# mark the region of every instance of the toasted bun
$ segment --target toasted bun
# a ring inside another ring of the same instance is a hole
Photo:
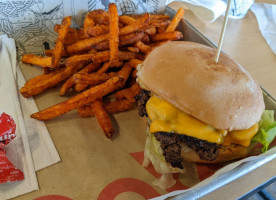
[[[216,52],[214,49],[201,44],[183,41],[177,41],[173,42],[169,42],[153,50],[146,58],[143,64],[138,69],[138,81],[143,88],[151,91],[160,97],[168,101],[180,109],[198,119],[218,129],[235,130],[240,130],[249,128],[259,121],[264,110],[264,103],[261,89],[248,72],[243,69],[240,65],[225,54],[221,52],[218,64],[214,61]]]

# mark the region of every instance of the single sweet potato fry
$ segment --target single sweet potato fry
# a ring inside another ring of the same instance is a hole
[[[123,79],[119,77],[116,76],[99,85],[92,87],[85,91],[65,101],[50,107],[44,110],[38,112],[31,115],[31,117],[36,119],[46,121],[44,120],[49,120],[66,113],[72,110],[82,106],[93,102],[97,99],[101,98],[106,95],[116,90],[120,87],[121,87]]]
[[[156,34],[156,28],[154,27],[149,27],[151,28],[147,28],[145,31],[145,33],[149,35],[153,35]]]
[[[103,66],[95,73],[99,75],[104,73],[111,67],[109,62],[104,63]],[[117,61],[113,67],[117,68],[122,66],[124,63],[123,61],[118,61],[118,63]]]
[[[136,19],[136,21],[120,29],[119,34],[119,36],[121,36],[129,34],[135,32],[135,31],[143,29],[145,24],[149,21],[149,17],[150,17],[149,13],[146,13],[140,17]]]
[[[68,32],[64,40],[64,45],[68,45],[76,42],[79,40],[79,32],[78,30],[73,28],[69,28]],[[54,31],[58,33],[61,26],[60,24],[56,24],[54,27]]]
[[[131,109],[133,106],[132,102],[126,99],[122,99],[124,100],[120,100],[108,103],[103,103],[103,105],[107,113],[116,113],[125,111]],[[78,108],[78,112],[80,116],[85,117],[94,116],[94,113],[92,109],[91,105],[85,105],[83,106]]]
[[[88,53],[90,54],[94,54],[98,52],[96,49],[92,48],[91,51],[90,49]]]
[[[88,38],[69,45],[65,47],[67,54],[71,55],[83,53],[88,51],[92,49],[95,44],[105,41],[109,39],[109,33],[95,37],[89,38]]]
[[[102,51],[100,52],[99,52],[93,55],[92,57],[93,63],[100,63],[104,62],[109,61],[110,57],[110,52],[108,51]]]
[[[119,44],[120,48],[122,46],[130,45],[137,41],[142,39],[143,38],[145,34],[143,32],[139,32],[137,33],[133,33],[119,37]],[[108,50],[109,48],[109,41],[105,41],[94,45],[93,47],[98,50]]]
[[[131,59],[129,62],[129,64],[132,68],[136,69],[137,65],[142,63],[143,61],[136,59]]]
[[[127,47],[127,48],[130,52],[139,53],[140,52],[138,48],[134,47]]]
[[[84,83],[79,83],[75,84],[75,88],[74,86],[75,91],[80,92],[86,89],[89,85],[90,84],[86,84],[83,82]]]
[[[135,83],[130,87],[129,91],[126,92],[125,96],[128,100],[132,102],[136,102],[135,97],[136,96],[140,93],[141,89],[138,83],[137,82]]]
[[[101,9],[97,10],[94,10],[89,12],[87,15],[89,15],[89,17],[91,17],[95,23],[96,24],[104,25],[108,25],[109,23],[109,13]]]
[[[125,51],[119,51],[119,60],[130,60],[136,58],[142,60],[144,59],[143,55],[131,52]],[[101,63],[109,61],[109,56],[110,52],[108,51],[102,51],[97,53],[92,56],[93,63]]]
[[[74,83],[74,79],[72,75],[62,86],[60,90],[60,94],[61,96],[65,94],[70,88],[74,86],[75,82]],[[79,71],[78,73],[87,73],[92,72],[98,69],[100,66],[99,64],[95,64],[91,63],[89,64]]]
[[[157,28],[157,33],[164,33],[166,31],[166,27],[157,27],[156,30]]]
[[[114,133],[114,129],[112,125],[111,119],[109,118],[108,114],[105,109],[101,100],[95,100],[91,105],[93,112],[95,115],[99,124],[101,127],[107,138],[111,138]]]
[[[119,51],[119,60],[128,60],[135,59],[144,60],[144,56],[141,54],[139,54],[127,51]]]
[[[124,62],[125,61],[119,61],[115,63],[112,67],[114,68],[118,68],[123,66]]]
[[[144,34],[143,38],[140,40],[144,43],[149,43],[150,41],[150,39],[148,35],[146,34]]]
[[[109,50],[109,41],[105,41],[98,43],[94,45],[93,44],[93,48],[94,48],[99,51],[108,50]]]
[[[139,52],[146,53],[148,52],[151,51],[152,48],[149,46],[145,44],[141,41],[138,41],[134,43],[134,47],[136,47],[141,51]]]
[[[60,29],[59,30],[58,34],[59,34],[54,48],[53,51],[51,67],[53,68],[57,68],[59,65],[60,60],[63,49],[64,43],[65,38],[69,30],[71,23],[71,17],[69,16],[64,18],[63,18]]]
[[[88,38],[86,34],[85,33],[83,28],[79,28],[81,29],[78,29],[78,41],[83,40]],[[72,44],[72,43],[73,42],[69,43]]]
[[[126,63],[118,73],[118,76],[122,78],[123,78],[123,83],[122,81],[120,89],[124,87],[127,81],[132,70],[132,67],[128,64],[130,63]]]
[[[137,33],[133,33],[123,36],[120,37],[120,41],[119,43],[120,47],[123,46],[131,45],[132,44],[136,42],[137,41],[141,40],[144,36],[145,34],[142,32],[135,32]]]
[[[70,78],[65,81],[65,84],[64,82],[61,88],[59,93],[61,97],[62,96],[65,95],[65,94],[69,89],[73,87],[75,83],[73,77],[71,76]]]
[[[135,70],[137,69],[133,70],[131,74],[131,79],[132,77],[135,81],[137,77],[137,70]]]
[[[59,67],[54,69],[55,68],[48,67],[44,67],[42,68],[43,74],[48,74],[58,69],[64,68],[65,66],[65,64],[60,64]]]
[[[150,20],[157,20],[168,19],[171,18],[167,15],[161,15],[155,14],[151,14],[150,16]]]
[[[95,73],[99,75],[105,73],[110,67],[110,63],[108,62],[104,63],[103,66]]]
[[[80,92],[84,91],[89,85],[85,84],[76,84],[74,87],[75,91]]]
[[[170,24],[170,20],[153,20],[149,21],[149,22],[147,26],[148,28],[151,27],[166,27]]]
[[[155,41],[171,40],[178,40],[183,38],[183,37],[182,33],[178,31],[173,31],[175,32],[168,32],[156,34],[151,37],[152,41],[156,42]]]
[[[125,98],[129,100],[131,102],[135,102],[136,100],[135,101],[134,97],[139,94],[141,89],[138,83],[134,83],[131,87],[124,89],[115,93],[115,96],[116,100],[120,100]]]
[[[119,16],[119,22],[125,24],[125,25],[129,25],[135,22],[136,20],[135,19],[131,17],[126,15],[121,15],[123,16]]]
[[[107,25],[96,25],[98,26],[88,27],[87,30],[87,34],[91,36],[98,36],[109,32],[109,26]]]
[[[84,54],[82,55],[78,55],[72,56],[67,59],[66,60],[65,62],[66,66],[71,65],[75,65],[80,62],[86,62],[88,63],[92,61],[92,58],[94,54]]]
[[[116,4],[112,3],[110,4],[109,5],[109,39],[110,57],[110,66],[113,66],[115,62],[118,62],[119,60],[119,48],[118,50],[119,44],[119,25],[118,27],[119,21],[118,13],[117,9]]]
[[[184,13],[184,9],[182,8],[180,8],[177,12],[176,14],[169,25],[166,30],[166,32],[171,32],[175,31],[175,30],[177,27],[180,21],[183,17]]]
[[[26,54],[22,56],[22,62],[25,63],[29,64],[36,65],[40,66],[44,68],[47,67],[51,67],[51,57],[44,57],[30,54]]]
[[[169,41],[167,40],[163,41],[162,41],[151,43],[149,45],[150,47],[155,48],[164,44]]]
[[[104,73],[99,75],[99,74],[94,73],[88,74],[82,73],[78,73],[74,74],[73,78],[76,84],[96,85],[105,81],[117,75],[117,73],[115,72],[112,72],[108,73]]]
[[[85,37],[89,37],[90,35],[88,32],[88,30],[89,28],[94,26],[95,24],[94,20],[92,18],[89,14],[87,14],[84,20],[83,28],[84,34],[87,36]]]
[[[41,93],[47,89],[53,87],[59,83],[65,80],[83,67],[88,63],[87,61],[83,61],[81,62],[75,63],[75,65],[68,65],[64,68],[58,69],[48,74],[44,74],[33,78],[27,81],[24,86],[20,89],[20,92],[25,98],[36,95]]]
[[[79,35],[79,31],[76,29],[70,28],[66,36],[65,37],[64,41],[64,45],[68,45],[76,42],[80,39]]]

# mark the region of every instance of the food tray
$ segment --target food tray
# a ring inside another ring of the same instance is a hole
[[[146,126],[137,113],[137,108],[129,111],[116,114],[111,116],[115,129],[115,134],[111,140],[105,138],[95,118],[90,117],[86,118],[81,118],[75,110],[54,119],[45,122],[61,158],[62,162],[37,172],[40,190],[15,198],[22,200],[28,200],[47,195],[61,195],[70,199],[96,199],[101,200],[118,199],[141,199],[141,195],[146,199],[148,199],[159,196],[163,199],[167,192],[184,189],[189,187],[191,188],[185,193],[172,198],[176,199],[195,199],[201,197],[268,162],[276,156],[263,158],[254,161],[254,166],[251,162],[245,163],[231,171],[220,175],[219,171],[214,175],[197,184],[200,180],[195,180],[197,170],[185,175],[185,184],[166,191],[154,186],[152,183],[158,176],[152,168],[142,168],[143,154],[146,138]],[[34,97],[39,110],[42,110],[67,99],[74,95],[59,96],[59,86],[48,90]],[[190,24],[182,19],[179,29],[184,35],[184,40],[192,41],[205,44],[214,47],[215,45],[202,35]],[[42,69],[19,63],[25,77],[27,80],[40,74]],[[276,106],[275,100],[263,89],[267,109],[271,109],[275,110]],[[166,13],[174,17],[175,12],[171,9],[167,8]],[[214,180],[210,183],[210,178]]]

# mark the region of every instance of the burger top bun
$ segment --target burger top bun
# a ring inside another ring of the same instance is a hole
[[[142,65],[138,67],[138,81],[143,88],[152,92],[161,98],[166,100],[185,112],[202,121],[218,129],[235,130],[240,130],[249,128],[259,121],[264,110],[264,104],[262,92],[258,84],[245,69],[227,55],[223,53],[220,54],[219,63],[214,62],[215,58],[216,50],[205,45],[184,41],[169,42],[153,50],[146,58]]]

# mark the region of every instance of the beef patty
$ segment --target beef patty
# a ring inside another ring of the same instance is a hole
[[[157,132],[153,134],[155,137],[160,143],[161,148],[162,148],[165,159],[172,167],[176,167],[182,169],[183,169],[183,164],[182,166],[183,159],[181,156],[181,143],[183,143],[196,152],[200,158],[200,159],[210,161],[214,160],[218,157],[219,149],[218,151],[219,146],[215,143],[211,143],[207,141],[198,139],[193,137],[184,135],[182,134],[163,132]]]
[[[148,100],[150,97],[150,92],[142,89],[138,95],[136,96],[135,97],[136,101],[138,102],[138,106],[139,116],[143,117],[145,116],[147,117],[146,104]]]
[[[199,155],[200,159],[210,161],[215,160],[218,156],[218,146],[216,143],[212,143],[192,137],[181,134],[164,132],[155,132],[154,135],[156,139],[160,142],[166,162],[170,163],[172,167],[177,167],[183,169],[182,163],[183,159],[181,156],[181,143],[185,144]],[[147,116],[146,105],[147,102],[150,97],[150,92],[142,89],[139,95],[134,98],[137,100],[138,104],[139,115],[142,117]]]

